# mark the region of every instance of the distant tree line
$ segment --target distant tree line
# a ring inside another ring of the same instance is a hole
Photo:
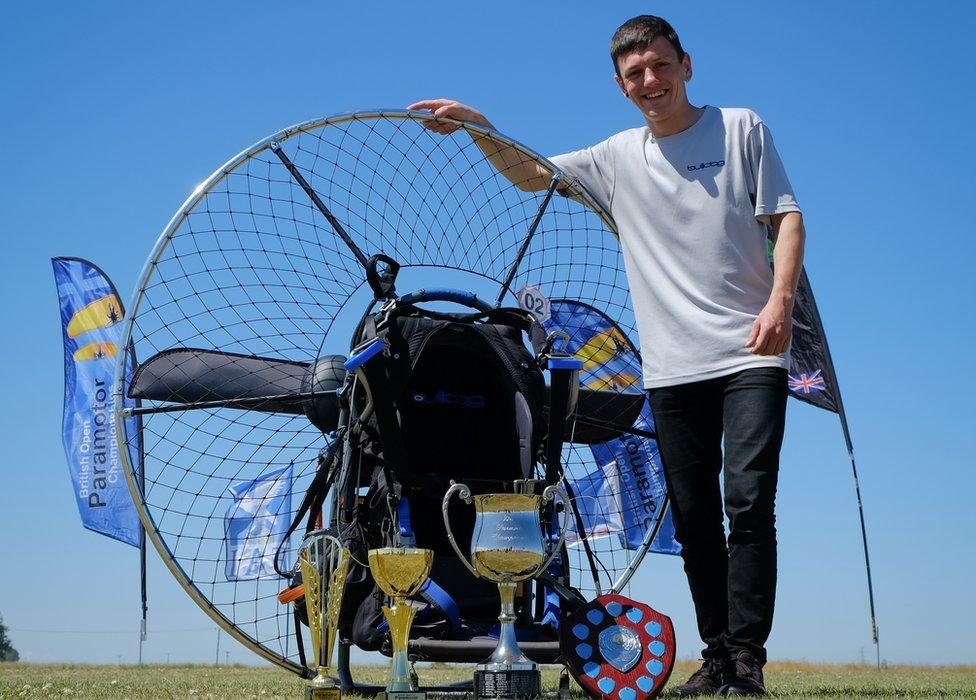
[[[7,628],[3,621],[2,615],[0,615],[0,661],[7,661],[14,662],[19,660],[19,653],[13,646],[7,634]]]

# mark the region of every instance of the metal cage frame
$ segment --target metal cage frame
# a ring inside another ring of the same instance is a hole
[[[348,113],[306,121],[281,130],[256,142],[228,160],[194,189],[163,229],[142,269],[129,304],[124,323],[121,346],[126,348],[132,343],[134,326],[147,284],[152,278],[155,267],[186,218],[210,191],[249,158],[301,134],[348,122],[380,119],[426,121],[435,119],[426,112],[382,109]],[[242,631],[209,600],[188,575],[158,531],[127,449],[119,449],[129,490],[146,534],[170,572],[188,595],[220,628],[243,645],[268,661],[300,675],[306,672],[305,668],[269,650],[258,641]],[[609,232],[617,236],[617,231],[609,214],[577,180],[564,178],[561,171],[547,159],[521,143],[498,132],[470,122],[440,119],[457,124],[469,133],[490,138],[516,149],[522,154],[542,164],[556,175],[562,177],[563,192],[597,215]],[[663,513],[656,526],[645,533],[644,541],[635,552],[628,565],[613,584],[609,592],[616,593],[625,588],[650,548],[664,520]],[[118,434],[128,439],[125,422],[130,413],[123,408],[122,389],[124,385],[126,353],[120,353],[116,365],[113,388],[115,425]],[[340,649],[340,667],[343,655],[348,665],[348,649]]]

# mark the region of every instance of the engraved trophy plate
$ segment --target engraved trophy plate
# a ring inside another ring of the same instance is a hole
[[[392,599],[392,606],[383,606],[383,612],[389,626],[393,651],[390,676],[384,695],[387,700],[426,700],[426,693],[418,689],[411,680],[407,653],[411,625],[416,610],[406,602],[407,598],[417,593],[429,576],[433,561],[433,550],[418,548],[389,547],[369,550],[368,555],[369,567],[375,581],[382,591]]]
[[[475,698],[537,698],[541,696],[541,675],[536,664],[527,658],[518,646],[513,625],[516,618],[514,603],[516,583],[535,576],[546,569],[563,545],[567,527],[565,516],[558,541],[548,553],[540,521],[540,508],[558,496],[564,503],[568,503],[565,493],[560,488],[551,485],[545,488],[542,495],[498,493],[473,496],[465,485],[452,482],[442,502],[442,513],[449,542],[461,560],[474,576],[497,582],[501,601],[499,636],[498,644],[490,657],[476,667],[474,686]],[[449,501],[456,494],[465,502],[474,504],[476,512],[470,560],[461,551],[452,533],[448,515]]]
[[[387,690],[380,694],[388,700],[426,700],[428,694],[424,691],[391,691]]]
[[[332,688],[315,687],[307,684],[305,696],[306,700],[339,700],[341,697],[341,692],[338,687]]]
[[[495,670],[491,671],[478,668],[475,673],[474,684],[476,698],[538,698],[542,695],[541,680],[541,673],[537,670]]]
[[[341,693],[338,684],[331,674],[331,660],[338,633],[338,620],[351,556],[349,551],[334,537],[319,531],[310,534],[303,543],[299,551],[299,556],[315,664],[316,676],[306,685],[305,694],[306,700],[339,700]]]
[[[615,625],[601,631],[598,636],[598,647],[601,654],[606,661],[619,671],[627,672],[636,664],[641,655],[641,645],[639,636],[631,628]]]

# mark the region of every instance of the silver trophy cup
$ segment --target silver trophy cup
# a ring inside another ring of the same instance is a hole
[[[443,499],[442,510],[448,539],[461,560],[474,576],[497,582],[501,600],[500,627],[498,644],[489,658],[477,666],[475,677],[475,694],[477,698],[531,698],[541,696],[541,675],[536,664],[527,658],[518,646],[515,634],[515,593],[517,583],[535,576],[546,569],[561,548],[565,539],[567,522],[565,516],[559,539],[548,552],[540,521],[540,509],[557,496],[569,507],[567,497],[560,487],[549,485],[541,495],[500,493],[473,496],[467,486],[453,482]],[[448,514],[449,502],[455,494],[466,503],[475,505],[476,513],[470,559],[461,551],[451,530]]]

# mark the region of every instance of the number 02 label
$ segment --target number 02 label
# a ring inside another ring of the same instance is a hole
[[[550,305],[548,299],[537,286],[529,285],[521,289],[517,294],[518,303],[520,308],[531,313],[541,324],[550,318]]]

